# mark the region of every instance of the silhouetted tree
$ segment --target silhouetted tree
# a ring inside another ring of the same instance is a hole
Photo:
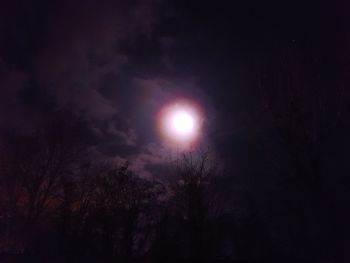
[[[219,168],[218,164],[213,158],[209,151],[196,154],[193,153],[183,154],[182,157],[175,161],[174,168],[175,177],[171,185],[171,191],[173,195],[171,202],[174,207],[176,214],[183,220],[188,231],[188,246],[190,259],[201,259],[205,254],[207,248],[204,243],[206,230],[206,224],[211,217],[215,217],[219,206],[217,202],[217,193],[212,192],[213,188],[211,186],[213,179],[219,174]]]
[[[81,229],[75,235],[75,240],[81,240],[81,250],[91,253],[95,253],[95,256],[102,257],[106,260],[117,258],[128,261],[135,257],[139,257],[146,253],[151,242],[153,229],[158,219],[159,197],[163,194],[164,190],[161,184],[141,178],[130,171],[127,163],[121,165],[110,162],[100,164],[95,164],[85,176],[86,182],[83,180],[81,185],[77,186],[77,195],[72,207],[73,209],[74,226],[72,230],[77,229]]]
[[[327,155],[332,148],[337,130],[341,124],[341,113],[343,109],[345,77],[341,66],[335,67],[336,54],[326,57],[321,54],[322,50],[312,50],[310,43],[304,50],[299,46],[288,47],[273,55],[268,53],[269,58],[258,65],[258,85],[260,89],[265,107],[270,115],[275,131],[274,135],[280,145],[271,151],[285,153],[288,166],[287,170],[288,174],[287,181],[294,194],[298,207],[293,215],[295,223],[299,224],[299,238],[296,242],[297,250],[294,254],[303,257],[319,254],[320,244],[327,234],[327,228],[330,218],[328,214],[323,212],[329,207],[329,198],[324,198],[327,186],[323,172]],[[280,157],[277,162],[284,163]]]
[[[5,183],[3,187],[14,193],[11,198],[13,199],[12,204],[16,205],[16,218],[23,218],[23,226],[17,225],[16,228],[21,230],[22,237],[26,234],[28,239],[36,230],[36,226],[39,219],[42,227],[48,223],[48,218],[56,212],[55,210],[61,202],[62,184],[65,178],[71,176],[74,172],[80,159],[83,158],[89,146],[88,131],[84,130],[85,127],[81,121],[68,112],[58,112],[53,115],[51,115],[36,127],[33,133],[20,135],[14,137],[8,140],[4,147],[7,165],[6,171],[1,175]]]

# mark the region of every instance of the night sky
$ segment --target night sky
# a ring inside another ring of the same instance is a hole
[[[350,33],[349,4],[338,1],[192,1],[185,0],[72,1],[13,1],[1,1],[0,10],[0,134],[3,142],[15,134],[29,134],[38,122],[57,111],[68,110],[84,120],[87,132],[94,134],[91,150],[96,159],[114,160],[119,162],[130,161],[132,170],[146,178],[162,178],[162,168],[174,150],[166,146],[157,129],[157,115],[163,106],[177,99],[186,99],[197,103],[203,111],[202,135],[196,149],[213,149],[224,170],[230,174],[224,183],[233,188],[223,189],[238,198],[244,198],[242,192],[249,192],[258,197],[258,209],[268,212],[271,200],[285,200],[284,189],[294,188],[281,178],[290,171],[288,150],[279,144],[279,135],[288,129],[287,122],[291,112],[295,122],[294,136],[290,143],[296,146],[293,150],[306,155],[322,153],[321,172],[329,188],[327,193],[335,200],[339,209],[348,205],[348,189],[349,133]],[[342,210],[337,217],[341,226],[349,216]],[[289,208],[285,204],[277,204],[282,214]],[[299,104],[287,106],[290,98],[296,98]],[[315,147],[309,147],[309,134],[312,142]]]
[[[253,130],[249,130],[249,124],[256,122],[257,129],[266,129],[269,125],[261,122],[264,109],[258,85],[256,67],[259,63],[266,65],[276,58],[277,54],[299,51],[306,61],[310,51],[320,56],[322,66],[333,72],[344,65],[338,65],[339,60],[344,60],[342,50],[346,45],[348,23],[341,5],[328,2],[314,4],[295,1],[286,3],[259,1],[242,2],[222,1],[216,3],[204,0],[199,3],[184,1],[156,1],[149,1],[50,1],[3,1],[1,9],[1,129],[2,133],[27,130],[36,118],[58,109],[68,108],[87,120],[97,136],[96,151],[103,156],[130,160],[142,171],[148,172],[143,163],[158,164],[163,150],[162,143],[155,128],[155,116],[160,107],[171,99],[182,98],[192,99],[206,109],[203,144],[219,150],[224,158],[249,150],[240,148],[242,143],[249,143]]]

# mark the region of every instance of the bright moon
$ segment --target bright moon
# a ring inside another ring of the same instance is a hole
[[[176,112],[173,117],[173,120],[172,120],[174,128],[180,135],[185,134],[190,134],[193,129],[194,125],[194,121],[192,117],[188,113],[184,112]]]
[[[198,138],[201,124],[201,119],[199,107],[194,103],[186,101],[178,101],[164,106],[160,112],[158,119],[159,128],[161,133],[162,137],[168,141],[177,145],[193,145]]]

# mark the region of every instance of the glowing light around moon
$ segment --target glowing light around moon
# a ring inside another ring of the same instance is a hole
[[[201,122],[201,112],[199,107],[194,103],[186,101],[177,101],[167,105],[162,108],[158,117],[158,125],[162,136],[166,141],[174,144],[177,146],[186,146],[193,145],[198,139],[200,134]]]

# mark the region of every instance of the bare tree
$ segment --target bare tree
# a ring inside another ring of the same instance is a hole
[[[341,67],[325,72],[325,70],[333,67],[328,60],[324,61],[320,53],[310,51],[308,57],[303,57],[303,53],[299,52],[298,47],[288,48],[279,54],[268,58],[271,63],[257,64],[258,85],[265,107],[269,113],[273,124],[276,129],[276,138],[288,154],[289,160],[293,167],[290,171],[294,177],[298,177],[306,189],[320,181],[322,164],[327,154],[327,150],[335,136],[338,128],[341,123],[341,114],[344,107],[344,99],[345,76]]]
[[[164,191],[163,187],[160,183],[144,179],[139,177],[129,170],[129,163],[117,164],[110,162],[102,164],[97,164],[93,174],[89,178],[91,192],[77,202],[77,212],[81,212],[82,206],[85,202],[88,202],[87,217],[84,221],[85,229],[82,234],[85,240],[90,239],[86,235],[92,236],[97,247],[105,258],[121,258],[125,261],[129,261],[134,257],[140,256],[145,253],[150,245],[152,233],[158,219],[156,207],[159,207],[160,197]]]
[[[172,201],[175,206],[176,211],[180,214],[183,220],[185,220],[188,229],[190,257],[194,259],[200,258],[204,251],[203,236],[206,221],[211,217],[215,216],[219,205],[217,201],[217,193],[212,192],[211,184],[213,180],[219,173],[219,168],[218,164],[214,159],[209,151],[208,151],[197,154],[193,153],[183,154],[182,157],[175,161],[174,167],[175,177],[171,187],[173,195]]]
[[[28,234],[34,231],[36,223],[41,219],[41,226],[47,223],[48,213],[58,207],[61,201],[60,197],[62,190],[61,184],[65,177],[71,176],[75,171],[78,161],[83,157],[87,150],[89,145],[86,136],[88,132],[84,128],[82,122],[69,113],[65,112],[58,112],[49,118],[51,119],[46,119],[37,127],[33,133],[17,136],[8,141],[5,147],[5,153],[10,166],[3,175],[5,183],[14,182],[11,185],[13,192],[14,186],[19,194],[16,203],[16,211],[21,214],[24,220],[24,231],[22,235]]]
[[[273,149],[273,151],[286,153],[289,177],[287,178],[289,183],[294,186],[295,196],[300,200],[298,205],[300,208],[298,221],[303,225],[299,226],[302,243],[297,241],[301,254],[316,252],[320,234],[328,231],[321,226],[326,226],[329,215],[324,212],[330,199],[324,199],[326,186],[324,174],[324,168],[328,153],[336,137],[337,131],[341,124],[341,113],[343,109],[345,77],[340,67],[336,70],[332,68],[332,59],[323,57],[315,51],[310,51],[307,57],[300,51],[300,47],[288,48],[282,52],[269,58],[270,63],[261,64],[257,65],[258,86],[262,95],[263,103],[268,113],[275,130],[274,134],[280,150]],[[282,159],[278,158],[280,164]],[[312,249],[310,244],[314,245]]]

